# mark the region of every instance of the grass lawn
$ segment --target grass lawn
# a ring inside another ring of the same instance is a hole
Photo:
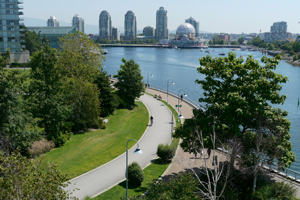
[[[148,184],[152,182],[153,179],[158,179],[165,171],[169,165],[170,164],[162,164],[160,159],[157,159],[147,167],[143,170],[145,178],[141,186],[139,187],[132,187],[129,183],[128,192],[128,196],[138,196],[145,192],[147,190]],[[119,199],[121,196],[125,197],[126,193],[126,181],[124,181],[105,192],[94,198],[92,199],[96,200],[100,200]],[[176,111],[171,105],[168,105],[168,107],[171,111],[173,110],[174,117],[174,121],[176,121],[176,127],[180,125],[180,122],[177,122],[178,113]],[[177,148],[179,141],[179,139],[175,138],[173,138],[172,145],[173,146]],[[162,100],[163,103],[167,105],[167,103],[166,102]],[[91,198],[87,198],[85,199],[89,199]]]
[[[39,158],[45,163],[49,162],[57,164],[60,171],[64,173],[68,173],[71,179],[75,177],[91,170],[108,162],[117,157],[126,151],[126,143],[128,139],[132,138],[139,140],[147,127],[149,118],[148,110],[143,104],[142,102],[136,102],[136,107],[132,110],[121,109],[116,111],[116,113],[108,117],[107,129],[103,130],[100,130],[80,133],[72,135],[69,141],[66,142],[64,146],[54,149]],[[128,143],[132,146],[136,143]]]
[[[139,187],[135,187],[129,184],[128,185],[128,196],[137,196],[142,194],[146,191],[148,187],[148,183],[152,182],[153,179],[157,179],[162,175],[169,165],[170,164],[162,164],[160,159],[157,159],[150,165],[143,170],[144,172],[144,180],[141,186]],[[126,195],[126,181],[121,182],[121,183],[107,191],[96,197],[92,199],[95,200],[114,200],[118,199],[123,196],[124,198]]]

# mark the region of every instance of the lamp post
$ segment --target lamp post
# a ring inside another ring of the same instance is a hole
[[[174,83],[172,79],[168,79],[167,84],[167,105],[169,105],[168,102],[168,96],[169,84],[169,80],[172,80],[172,83],[170,83],[174,85]]]
[[[128,142],[132,140],[133,140],[137,143],[137,147],[135,151],[132,153],[141,154],[144,152],[139,148],[139,146],[138,142],[134,139],[130,139],[127,141],[126,156],[126,199],[128,199]]]
[[[185,91],[181,89],[180,91],[179,89],[178,96],[178,120],[179,122],[179,118],[183,118],[184,117],[180,114],[179,116],[179,108],[180,106],[179,101],[180,93],[181,91],[185,92]],[[186,93],[183,94],[186,98],[187,94]]]
[[[147,93],[149,94],[148,90],[149,86],[149,71],[147,74]],[[152,73],[151,76],[152,77],[153,77]]]

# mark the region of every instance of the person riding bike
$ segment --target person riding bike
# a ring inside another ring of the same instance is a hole
[[[151,127],[153,124],[153,116],[150,117]]]

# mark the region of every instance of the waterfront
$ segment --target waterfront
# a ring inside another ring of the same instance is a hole
[[[169,90],[177,94],[180,90],[184,90],[190,99],[197,103],[202,94],[202,90],[199,84],[195,84],[195,79],[202,79],[205,77],[197,72],[197,67],[199,67],[199,58],[208,55],[208,54],[197,49],[184,49],[176,50],[161,48],[129,48],[119,47],[111,48],[107,47],[108,53],[106,56],[106,60],[104,63],[104,70],[112,75],[116,74],[122,63],[121,58],[129,59],[133,58],[140,66],[145,82],[147,82],[148,73],[154,77],[149,76],[150,86],[153,85],[166,89],[167,87],[167,80],[172,79],[175,84],[173,85],[169,84]],[[292,165],[291,169],[300,172],[300,160],[298,161],[300,157],[300,148],[298,131],[300,130],[300,126],[298,122],[300,118],[300,112],[297,104],[300,93],[300,68],[289,64],[282,60],[277,67],[276,72],[289,77],[289,82],[283,85],[283,88],[280,94],[285,94],[287,98],[284,105],[275,105],[278,107],[289,112],[288,117],[292,123],[290,132],[292,136],[291,140],[293,145],[293,151],[296,156],[296,162]],[[254,59],[260,60],[262,56],[260,52],[246,51],[235,51],[238,57],[242,54],[246,59],[247,55],[253,54]],[[220,49],[210,49],[212,57],[218,57],[220,53],[224,52],[227,55],[230,50],[226,48],[222,48]]]

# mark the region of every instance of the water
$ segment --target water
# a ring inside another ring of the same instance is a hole
[[[172,79],[168,82],[174,81],[175,85],[169,84],[169,91],[170,90],[177,94],[180,90],[188,95],[188,98],[196,102],[202,95],[203,91],[199,85],[194,83],[196,79],[204,79],[204,75],[198,73],[196,68],[200,66],[199,59],[209,54],[196,49],[184,49],[176,50],[160,48],[129,48],[115,47],[113,48],[107,48],[108,52],[104,64],[104,68],[108,73],[112,75],[116,74],[119,69],[122,62],[121,60],[123,57],[128,60],[132,58],[140,65],[140,68],[144,77],[144,81],[146,84],[149,75],[150,86],[153,85],[167,89],[167,80]],[[292,136],[291,140],[296,158],[300,158],[300,136],[298,133],[300,129],[299,118],[300,120],[300,108],[297,107],[298,99],[300,95],[300,88],[298,87],[300,84],[300,67],[294,66],[289,64],[282,60],[277,67],[276,72],[285,76],[289,77],[289,82],[283,85],[281,93],[287,96],[287,98],[284,105],[275,105],[278,107],[289,112],[288,118],[292,122],[290,131]],[[235,51],[238,57],[242,54],[246,59],[247,55],[252,54],[254,58],[260,61],[261,53],[250,51]],[[226,48],[215,49],[215,53],[212,49],[210,49],[212,57],[218,57],[219,53],[223,52],[227,55],[230,50]],[[296,160],[291,167],[291,169],[300,172],[300,161]]]

